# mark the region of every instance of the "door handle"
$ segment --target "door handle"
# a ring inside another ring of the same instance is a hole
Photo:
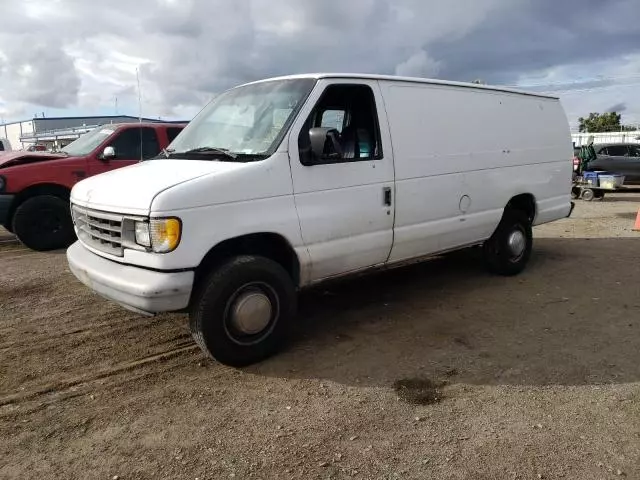
[[[392,202],[392,200],[391,187],[383,187],[383,205],[386,206],[391,206]]]

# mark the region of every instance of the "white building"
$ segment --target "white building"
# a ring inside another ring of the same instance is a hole
[[[589,137],[593,137],[594,144],[613,143],[640,143],[640,131],[633,132],[617,132],[595,133],[573,133],[572,138],[575,147],[579,147],[588,144]]]

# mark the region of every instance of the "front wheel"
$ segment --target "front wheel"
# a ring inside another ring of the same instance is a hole
[[[523,271],[527,264],[531,254],[533,242],[532,228],[531,221],[525,213],[517,210],[506,210],[496,230],[490,239],[486,241],[483,247],[484,258],[489,270],[494,273],[505,276],[516,275]]]
[[[68,202],[58,197],[50,195],[41,195],[28,199],[18,206],[14,216],[12,225],[14,233],[20,242],[32,250],[41,251],[48,251],[67,247],[75,241],[75,235]]]
[[[296,310],[296,292],[289,274],[277,263],[264,257],[252,256],[240,256],[232,259],[215,270],[201,284],[193,297],[190,313],[190,330],[196,342],[206,354],[223,364],[235,367],[246,366],[270,357],[282,348],[286,342]]]
[[[584,189],[582,193],[582,197],[581,195],[582,200],[590,202],[591,201],[596,197],[594,190],[590,189]]]

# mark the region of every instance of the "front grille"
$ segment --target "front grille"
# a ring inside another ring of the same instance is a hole
[[[108,254],[118,256],[123,256],[122,234],[123,232],[123,216],[118,214],[99,211],[89,209],[72,204],[72,216],[78,232],[78,237],[81,242],[95,249]]]

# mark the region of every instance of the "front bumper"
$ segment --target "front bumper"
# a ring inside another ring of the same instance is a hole
[[[137,267],[124,265],[108,260],[93,253],[85,248],[78,240],[67,251],[67,259],[71,271],[80,281],[100,295],[119,304],[125,308],[144,314],[154,314],[158,313],[183,310],[188,306],[194,279],[194,271],[180,272],[159,272]]]
[[[15,196],[13,195],[0,194],[0,225],[9,225],[10,221],[9,212]]]

